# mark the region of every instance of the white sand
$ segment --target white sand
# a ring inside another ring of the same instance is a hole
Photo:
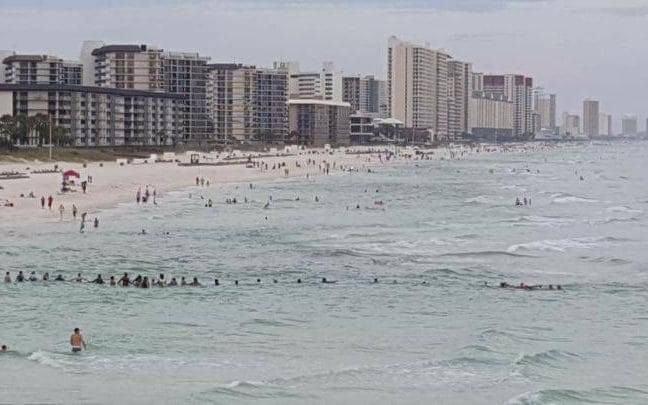
[[[400,160],[416,158],[413,149],[398,148],[399,156],[386,162],[385,154],[380,152],[393,147],[375,147],[372,153],[362,154],[346,153],[342,150],[326,151],[322,149],[292,150],[292,156],[254,157],[254,161],[267,163],[270,169],[248,168],[244,165],[180,167],[177,163],[136,163],[120,165],[116,162],[90,162],[85,169],[81,163],[50,162],[0,163],[0,172],[21,172],[29,175],[29,179],[0,180],[0,226],[43,221],[52,221],[60,219],[59,206],[64,205],[64,218],[70,218],[73,204],[78,208],[79,215],[84,212],[92,214],[102,209],[113,207],[122,202],[135,201],[137,190],[148,186],[162,196],[167,192],[195,186],[197,177],[203,178],[215,187],[220,183],[252,183],[277,179],[286,177],[283,167],[272,170],[272,166],[284,161],[289,171],[288,177],[316,177],[324,174],[320,169],[330,163],[330,174],[339,173],[341,165],[366,171],[369,166],[384,165]],[[476,149],[456,146],[434,150],[432,159],[465,158],[488,152],[493,153],[531,151],[547,147],[540,144],[532,145],[526,144],[515,147],[480,147]],[[32,170],[53,169],[55,163],[63,172],[71,169],[81,173],[76,192],[61,194],[62,173],[32,174]],[[47,198],[51,195],[54,199],[51,210],[41,208],[40,196]],[[81,190],[80,182],[86,179],[91,175],[93,179],[84,195]],[[206,155],[201,153],[201,162],[223,161],[224,153],[214,160],[205,160]],[[190,161],[187,153],[174,157],[184,162]],[[371,149],[358,147],[352,150],[368,152]],[[13,207],[3,206],[8,201],[14,203]],[[315,164],[307,165],[308,159],[315,160]],[[25,197],[34,192],[35,198]]]
[[[222,183],[238,182],[251,183],[289,177],[313,177],[325,174],[319,168],[326,168],[326,162],[330,163],[330,174],[340,172],[340,165],[366,170],[368,164],[380,164],[378,153],[368,154],[347,154],[340,150],[335,150],[332,155],[321,150],[294,151],[294,156],[256,157],[253,161],[267,163],[270,170],[262,170],[257,167],[248,169],[245,164],[222,166],[180,166],[176,163],[136,163],[120,165],[116,162],[90,162],[85,169],[81,163],[50,162],[0,163],[0,172],[21,172],[29,175],[29,179],[0,180],[0,184],[4,189],[0,191],[0,227],[4,224],[14,224],[37,221],[52,221],[60,218],[59,205],[64,205],[64,218],[70,218],[73,204],[78,208],[79,215],[84,212],[91,214],[101,209],[112,207],[121,202],[135,201],[137,190],[141,188],[143,192],[148,184],[150,192],[155,189],[158,195],[196,185],[196,177],[203,178],[210,183],[210,188]],[[53,168],[56,163],[62,171],[75,170],[81,175],[76,192],[61,193],[62,173],[43,174],[31,174],[32,171]],[[47,199],[50,195],[54,198],[51,210],[41,208],[41,195]],[[93,179],[84,195],[80,186],[81,181],[86,180],[89,175]],[[272,166],[284,162],[289,172],[287,177],[283,167],[272,170]],[[184,154],[174,157],[185,163],[189,161],[189,157]],[[216,160],[201,159],[201,162],[223,161],[224,153]],[[4,206],[6,201],[13,202],[13,207]],[[315,160],[315,164],[307,165],[308,159]],[[36,198],[27,197],[31,191]],[[317,154],[307,153],[312,151]]]

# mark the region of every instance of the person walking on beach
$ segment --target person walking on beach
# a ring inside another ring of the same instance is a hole
[[[97,217],[95,217],[94,222],[94,228],[98,228],[99,226],[99,221]]]
[[[40,202],[41,200],[41,208],[44,209],[45,205],[45,198],[46,197],[42,196]]]
[[[59,209],[60,214],[60,218],[61,222],[63,220],[63,216],[65,209],[63,204],[60,204]]]
[[[80,328],[75,328],[73,333],[70,337],[70,344],[72,347],[72,352],[75,353],[79,352],[83,349],[86,349],[86,344],[83,337],[80,332]]]
[[[74,220],[76,220],[77,215],[78,211],[76,206],[73,203],[72,208],[72,215]]]
[[[48,205],[48,209],[51,210],[52,208],[53,202],[53,198],[50,194],[47,201]]]

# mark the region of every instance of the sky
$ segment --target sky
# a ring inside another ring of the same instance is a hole
[[[304,70],[318,68],[323,61],[332,61],[347,74],[374,74],[385,77],[387,38],[392,36],[446,50],[455,58],[473,63],[473,70],[489,73],[517,73],[532,76],[536,84],[558,95],[558,116],[565,110],[582,114],[582,100],[586,97],[600,99],[602,111],[614,114],[616,129],[622,114],[634,114],[640,117],[640,130],[644,130],[648,95],[648,0],[278,0],[0,0],[0,48],[23,53],[46,53],[68,58],[78,58],[82,40],[102,40],[108,43],[145,43],[176,51],[192,51],[211,57],[213,62],[235,62],[269,66],[276,60],[296,60]]]

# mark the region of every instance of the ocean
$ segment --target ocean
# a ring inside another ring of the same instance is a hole
[[[195,187],[160,195],[157,205],[138,206],[134,200],[99,213],[100,227],[80,234],[78,221],[20,225],[0,224],[0,271],[61,274],[70,279],[80,272],[84,277],[134,275],[199,278],[202,287],[136,289],[64,282],[0,283],[0,341],[13,351],[0,355],[0,403],[261,403],[266,404],[320,403],[559,404],[572,403],[638,404],[648,403],[648,143],[616,143],[567,144],[532,152],[484,153],[458,160],[400,161],[365,172],[247,184],[230,184]],[[80,326],[89,346],[80,356],[69,353],[69,334]],[[499,288],[499,282],[562,285],[562,291]],[[515,206],[515,197],[532,199],[530,205]],[[237,198],[237,204],[225,204],[226,198]],[[214,208],[204,207],[210,197]]]

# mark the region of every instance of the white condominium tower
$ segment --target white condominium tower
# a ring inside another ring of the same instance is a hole
[[[588,137],[595,137],[599,135],[599,101],[590,99],[583,100],[583,134]]]
[[[468,133],[469,109],[469,101],[471,94],[472,64],[455,60],[449,60],[448,65],[448,132],[450,139],[459,139],[463,134]]]
[[[388,40],[387,81],[387,93],[389,110],[391,117],[403,122],[406,127],[432,129],[438,138],[448,138],[448,61],[450,57],[445,51],[434,50],[427,46],[422,46],[400,40],[393,36]]]
[[[530,136],[534,132],[532,113],[532,95],[533,79],[522,75],[512,74],[507,74],[503,75],[483,75],[483,91],[498,96],[503,96],[513,103],[513,112],[514,116],[513,127],[513,135],[516,137]]]
[[[274,67],[277,70],[284,70],[288,72],[289,78],[289,97],[295,99],[315,99],[341,102],[343,97],[343,85],[342,72],[336,70],[332,62],[324,62],[320,71],[306,72],[299,71],[299,65],[295,62],[275,62]]]
[[[42,84],[81,85],[82,81],[82,66],[79,62],[65,61],[59,57],[44,55],[11,55],[3,59],[3,75],[5,83],[14,84]]]

